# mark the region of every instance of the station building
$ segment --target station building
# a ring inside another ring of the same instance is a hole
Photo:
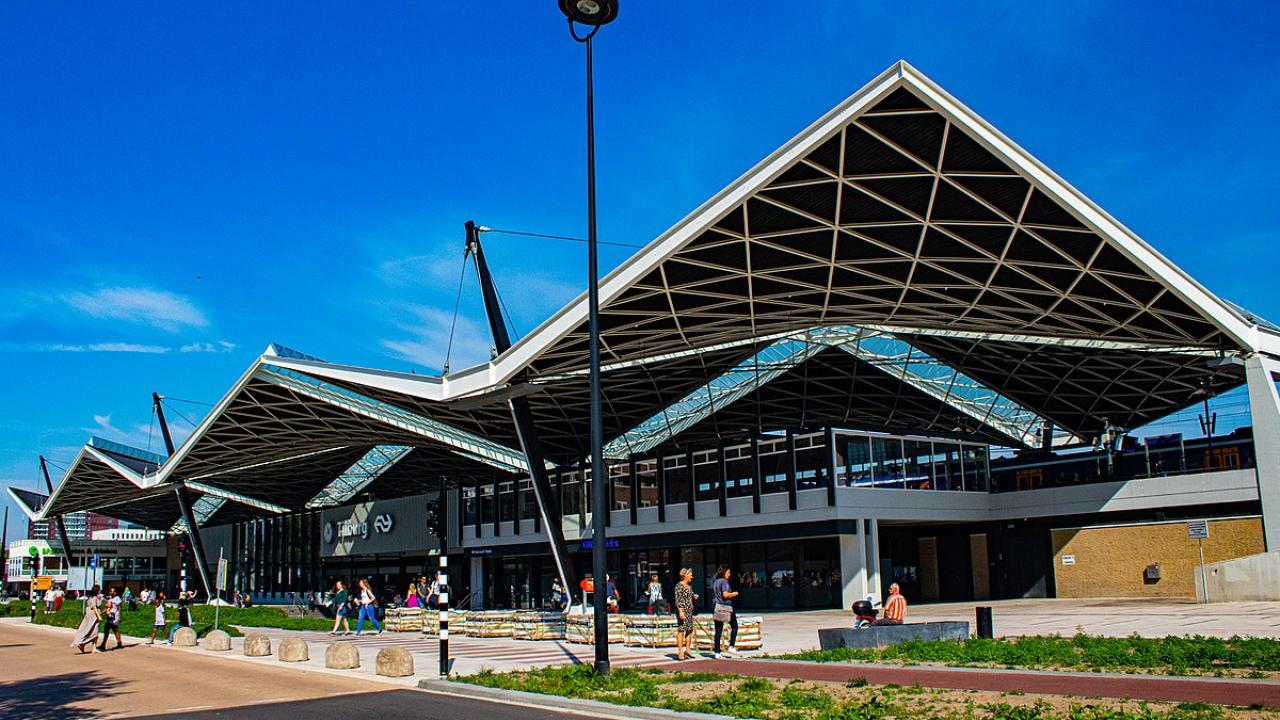
[[[679,567],[692,567],[701,585],[720,563],[734,567],[744,607],[756,608],[845,607],[898,581],[913,598],[929,601],[1090,594],[1187,596],[1186,548],[1169,538],[1185,519],[1209,520],[1208,560],[1280,550],[1280,329],[1216,296],[918,70],[898,62],[639,251],[600,282],[602,371],[610,513],[590,514],[586,296],[579,297],[509,347],[496,334],[494,360],[438,377],[336,364],[273,343],[236,381],[184,444],[160,458],[96,439],[86,445],[41,511],[41,519],[86,509],[157,528],[196,529],[206,560],[231,557],[233,585],[266,600],[321,590],[337,578],[369,575],[389,598],[446,553],[451,559],[454,598],[471,607],[539,607],[558,574],[573,584],[588,572],[592,523],[607,524],[609,565],[628,606],[653,573],[669,584]],[[1131,437],[1128,431],[1243,386],[1249,395],[1249,427],[1210,438]],[[487,281],[477,234],[467,237],[483,283]],[[501,310],[487,307],[497,333]]]

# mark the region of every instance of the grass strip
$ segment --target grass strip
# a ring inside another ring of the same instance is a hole
[[[1077,634],[1071,637],[1053,635],[997,639],[970,638],[964,641],[911,641],[879,649],[856,649],[814,650],[779,656],[785,659],[821,662],[935,663],[964,666],[999,666],[1021,668],[1055,668],[1106,671],[1155,671],[1177,675],[1194,671],[1206,673],[1228,670],[1256,671],[1261,673],[1280,671],[1280,640],[1250,637],[1221,638],[1197,636],[1145,638],[1136,635],[1119,638]]]

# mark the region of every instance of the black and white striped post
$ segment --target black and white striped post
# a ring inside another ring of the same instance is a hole
[[[446,555],[441,554],[439,559],[438,590],[439,625],[439,668],[440,678],[448,679],[450,666],[449,657],[449,624],[448,615],[449,609],[448,574],[448,560]]]

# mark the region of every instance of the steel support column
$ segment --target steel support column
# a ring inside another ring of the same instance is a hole
[[[630,506],[629,510],[630,520],[630,524],[634,526],[638,524],[638,510],[640,499],[640,486],[637,461],[634,455],[628,457],[630,492]]]
[[[657,484],[658,502],[658,523],[666,523],[667,485],[666,471],[663,457],[660,452],[656,455],[655,478]]]
[[[716,469],[719,483],[718,488],[718,505],[719,515],[723,517],[727,516],[727,503],[728,499],[726,450],[724,442],[720,441],[717,446],[717,452]]]
[[[836,438],[834,430],[831,426],[827,426],[824,431],[827,463],[826,470],[826,479],[827,501],[828,506],[834,506],[836,503],[836,470],[837,466],[836,457],[835,438]]]
[[[691,521],[696,519],[696,495],[697,485],[695,475],[695,456],[694,452],[691,448],[687,453],[687,483],[688,487],[687,504],[687,519]]]
[[[762,466],[760,456],[760,450],[759,435],[752,434],[750,449],[752,456],[752,462],[751,466],[752,476],[752,501],[753,513],[758,514],[762,513],[762,502],[761,498],[764,473],[762,471]]]
[[[553,496],[537,431],[527,397],[513,397],[508,402],[518,437],[528,468],[543,528],[547,534],[553,559],[565,588],[577,587],[576,580],[565,543],[560,508],[552,506]],[[512,346],[503,317],[496,290],[484,256],[475,222],[467,221],[465,225],[466,233],[466,248],[474,260],[487,316],[496,351],[501,354]],[[499,500],[495,488],[495,503]]]
[[[175,486],[175,494],[183,520],[186,526],[191,549],[204,592],[206,601],[213,597],[214,590],[210,582],[198,524],[194,515],[186,486],[180,480]],[[156,414],[168,457],[172,457],[175,451],[175,447],[162,404],[162,396],[157,392],[153,392],[153,409]]]
[[[789,509],[796,510],[798,506],[798,489],[795,432],[787,429],[786,434],[785,454],[786,458],[786,484],[788,496]]]
[[[1262,355],[1256,354],[1246,360],[1246,377],[1256,460],[1255,464],[1262,517],[1265,549],[1269,551],[1280,550],[1280,395],[1276,390],[1275,374],[1280,371],[1280,363]]]
[[[74,565],[73,559],[74,555],[72,546],[66,531],[63,515],[59,514],[55,516],[56,525],[60,539],[64,548],[64,555],[68,571],[68,580],[70,577],[70,570]],[[39,457],[41,470],[49,493],[50,498],[52,498],[54,490],[50,475],[48,470],[46,458],[42,455]]]

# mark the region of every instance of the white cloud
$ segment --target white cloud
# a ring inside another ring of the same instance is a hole
[[[0,343],[0,352],[15,353],[117,353],[164,354],[172,352],[191,353],[222,353],[231,352],[237,346],[233,343],[221,340],[214,343],[197,341],[176,348],[171,346],[126,342],[70,343]]]
[[[138,423],[122,428],[114,426],[111,414],[93,416],[94,426],[83,428],[86,433],[132,447],[164,454],[163,439],[157,423],[148,424]],[[168,422],[175,445],[180,446],[191,433],[193,429],[186,425],[183,419],[175,416],[172,410],[168,410]],[[191,420],[198,422],[198,417]]]
[[[184,353],[223,353],[230,352],[235,349],[236,344],[225,341],[218,341],[217,343],[196,341],[179,347],[179,352]]]
[[[63,300],[71,307],[91,317],[102,319],[120,320],[151,325],[169,332],[176,332],[184,327],[203,327],[209,324],[207,318],[188,298],[165,291],[148,288],[132,287],[109,287],[90,292],[75,292],[64,295]]]
[[[452,313],[424,306],[413,306],[409,309],[418,321],[414,323],[403,323],[398,326],[410,336],[402,339],[384,339],[381,344],[395,357],[434,370],[442,369],[448,351],[451,326],[453,322]],[[449,355],[451,367],[456,370],[489,360],[491,344],[488,331],[467,318],[459,316],[453,334],[452,351]]]

